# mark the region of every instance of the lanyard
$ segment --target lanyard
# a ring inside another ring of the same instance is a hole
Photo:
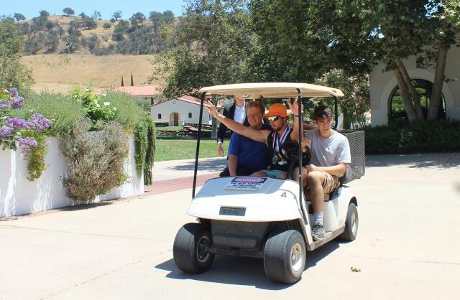
[[[290,132],[290,128],[291,127],[287,126],[284,132],[281,137],[280,139],[277,132],[275,132],[273,133],[273,137],[272,146],[275,152],[280,152],[280,145],[284,143],[287,137]]]

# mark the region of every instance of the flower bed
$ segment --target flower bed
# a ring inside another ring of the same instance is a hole
[[[38,179],[31,181],[27,179],[27,163],[22,152],[9,149],[0,150],[0,165],[3,169],[0,173],[0,217],[9,217],[82,204],[83,202],[70,199],[66,195],[66,191],[62,183],[62,178],[65,173],[67,164],[59,148],[59,139],[52,137],[46,137],[46,153],[45,162],[46,168]],[[144,194],[144,182],[143,178],[137,175],[134,155],[134,140],[131,136],[130,143],[129,154],[124,167],[124,171],[128,176],[128,180],[120,186],[113,189],[107,193],[96,197],[92,202],[97,202]]]

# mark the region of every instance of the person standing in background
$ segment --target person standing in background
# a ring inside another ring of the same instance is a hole
[[[234,101],[233,103],[230,103],[224,106],[224,109],[222,114],[226,117],[246,126],[249,126],[249,123],[247,119],[247,104],[244,95],[233,95]],[[223,143],[225,135],[227,130],[227,126],[221,122],[219,125],[217,132],[217,148],[218,156],[223,157],[224,155]]]

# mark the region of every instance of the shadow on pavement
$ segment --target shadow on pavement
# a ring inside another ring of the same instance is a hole
[[[202,274],[188,274],[179,270],[175,264],[172,258],[156,266],[156,268],[168,271],[167,278],[195,280],[225,284],[248,286],[253,286],[260,289],[273,290],[282,290],[292,286],[288,284],[278,284],[271,281],[265,275],[263,260],[254,258],[225,256],[226,255],[216,255],[212,266],[208,271]],[[308,276],[308,269],[313,267],[321,260],[325,258],[334,251],[340,247],[340,242],[332,241],[311,252],[307,252],[306,263],[306,267],[302,277],[305,278]]]

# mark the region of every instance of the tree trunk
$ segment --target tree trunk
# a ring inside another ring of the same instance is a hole
[[[409,93],[412,99],[413,106],[415,109],[416,115],[418,120],[422,120],[424,119],[424,115],[419,96],[406,69],[401,59],[397,59],[396,62],[403,78],[408,88],[409,92]]]
[[[398,69],[394,69],[393,72],[401,92],[401,96],[403,101],[404,106],[409,122],[413,122],[417,120],[417,115],[410,96],[409,89],[401,73],[399,67]]]
[[[438,52],[435,70],[435,75],[432,90],[430,101],[430,104],[428,112],[427,119],[430,120],[438,119],[438,108],[442,99],[442,91],[443,85],[445,78],[445,69],[446,65],[448,48],[447,48],[441,46],[438,50]]]

